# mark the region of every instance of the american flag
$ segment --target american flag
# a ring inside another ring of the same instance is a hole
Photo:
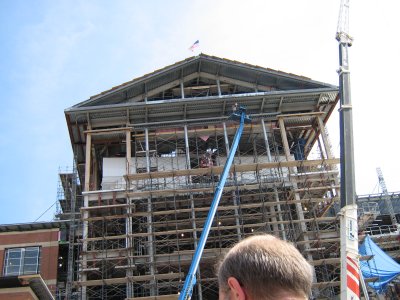
[[[199,40],[196,40],[193,44],[189,49],[189,50],[193,52],[195,48],[196,49],[198,46],[199,48]]]

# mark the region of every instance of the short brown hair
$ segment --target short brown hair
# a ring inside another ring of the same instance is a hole
[[[230,249],[227,254],[220,262],[217,267],[217,273],[220,290],[229,290],[228,281],[229,276],[237,279],[241,286],[243,286],[252,298],[257,299],[274,299],[274,295],[280,291],[284,290],[308,297],[311,295],[311,290],[313,274],[311,265],[305,259],[297,249],[290,243],[281,240],[271,235],[264,234],[252,236],[243,240]]]

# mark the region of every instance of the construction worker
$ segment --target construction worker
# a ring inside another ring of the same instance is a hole
[[[238,109],[238,103],[234,103],[236,104],[232,105],[232,109],[233,113],[236,113]]]
[[[217,266],[217,273],[219,285],[219,300],[266,300],[270,299],[281,300],[287,300],[308,299],[311,294],[311,289],[313,274],[311,266],[294,246],[271,235],[255,235],[243,240],[230,249],[226,255]]]

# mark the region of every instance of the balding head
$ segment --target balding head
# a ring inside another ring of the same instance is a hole
[[[217,270],[220,292],[220,299],[249,299],[306,299],[311,295],[312,273],[312,268],[296,248],[291,244],[269,235],[257,235],[248,238],[238,243],[231,249],[220,263]],[[240,297],[241,293],[246,297]],[[243,291],[236,291],[240,289]]]

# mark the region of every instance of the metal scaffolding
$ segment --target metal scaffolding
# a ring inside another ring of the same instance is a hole
[[[193,299],[218,299],[218,288],[213,267],[228,248],[243,238],[258,233],[270,233],[293,242],[314,267],[316,280],[312,289],[316,298],[329,298],[339,293],[339,280],[340,268],[338,224],[336,214],[340,193],[337,165],[339,161],[332,153],[325,125],[338,100],[338,89],[306,78],[218,58],[201,55],[160,70],[96,96],[66,111],[67,121],[75,151],[80,180],[84,184],[83,203],[80,208],[82,228],[79,240],[81,247],[76,261],[77,279],[73,282],[82,299],[176,299],[187,273],[213,197],[213,192],[221,174],[237,125],[227,118],[236,103],[246,105],[252,120],[251,124],[246,124],[201,260]]]
[[[131,139],[132,155],[128,164],[130,169],[124,177],[123,190],[119,181],[113,189],[104,176],[102,182],[109,184],[108,189],[93,188],[92,192],[84,194],[85,204],[82,208],[84,225],[83,250],[80,261],[81,280],[76,283],[90,297],[110,298],[117,295],[135,298],[162,295],[176,295],[179,291],[188,268],[212,199],[214,187],[220,176],[226,157],[225,139],[231,140],[235,128],[233,124],[201,126],[186,126],[160,130],[156,128],[132,131],[120,130]],[[244,137],[232,168],[206,247],[201,263],[199,283],[195,295],[208,299],[218,291],[214,273],[214,264],[223,253],[236,242],[249,235],[262,232],[269,232],[295,242],[305,255],[316,267],[317,279],[322,273],[326,285],[335,278],[328,277],[333,270],[327,271],[327,256],[338,265],[338,257],[330,257],[337,254],[337,226],[335,217],[328,214],[329,209],[338,199],[337,171],[332,169],[339,161],[333,157],[314,160],[295,160],[286,140],[287,132],[296,132],[296,118],[306,119],[312,125],[319,118],[319,114],[306,114],[293,117],[289,115],[280,117],[278,122],[263,120],[245,127]],[[127,157],[118,159],[127,162]]]

